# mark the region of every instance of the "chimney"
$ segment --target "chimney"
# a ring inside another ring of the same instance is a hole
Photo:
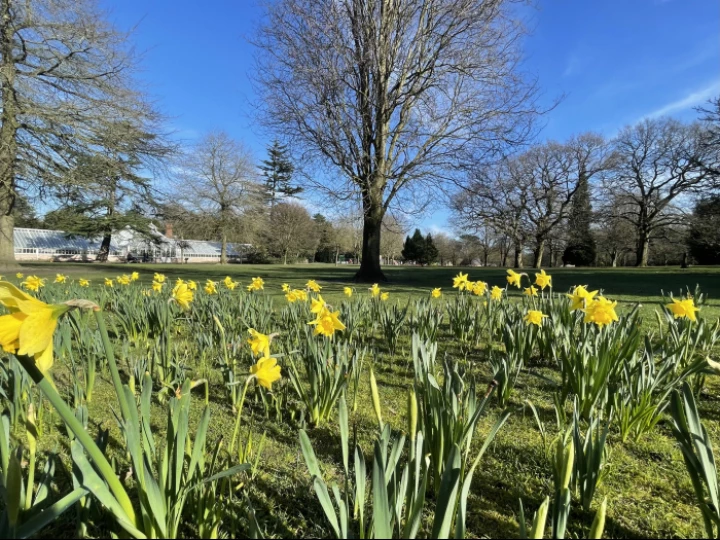
[[[173,237],[173,230],[172,223],[167,222],[169,223],[165,223],[165,236],[170,239],[174,238]]]

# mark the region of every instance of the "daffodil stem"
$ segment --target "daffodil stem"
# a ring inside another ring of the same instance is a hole
[[[239,434],[239,429],[245,400],[247,391],[249,387],[250,383],[254,378],[254,376],[249,376],[246,381],[243,390],[239,404],[238,409],[237,415],[232,438],[229,450],[230,455],[233,454],[236,441]]]
[[[31,358],[18,355],[18,359],[33,380],[84,448],[115,496],[127,516],[129,521],[134,524],[136,520],[134,509],[125,489],[119,480],[115,472],[100,449],[50,382],[39,370]]]
[[[123,419],[126,423],[130,417],[130,412],[129,405],[126,400],[122,382],[121,381],[114,354],[114,350],[110,341],[102,311],[95,311],[94,313],[107,359],[116,393],[120,404]]]

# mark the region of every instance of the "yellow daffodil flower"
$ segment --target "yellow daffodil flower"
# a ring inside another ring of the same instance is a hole
[[[431,297],[434,298],[440,298],[442,295],[441,289],[440,288],[436,288],[431,291]]]
[[[527,296],[538,296],[538,291],[536,287],[532,286],[529,287],[524,289],[524,290],[523,294]]]
[[[453,278],[453,288],[458,288],[461,292],[467,288],[468,280],[468,274],[463,274],[461,271],[458,275]]]
[[[378,284],[376,282],[369,290],[373,298],[379,296],[381,292],[381,290]]]
[[[30,291],[37,292],[45,285],[45,280],[36,276],[28,276],[22,284],[23,287]]]
[[[297,301],[298,299],[298,295],[297,297],[296,291],[288,291],[285,296],[287,300],[289,303],[293,303]]]
[[[340,331],[345,330],[345,326],[339,319],[339,311],[333,312],[325,309],[322,313],[318,314],[317,318],[309,323],[308,324],[315,326],[314,335],[324,335],[330,337],[334,335],[335,331]]]
[[[113,280],[109,278],[105,278],[104,282],[105,286],[110,287],[114,287],[114,282]]]
[[[63,284],[66,283],[67,279],[67,276],[62,274],[56,274],[56,276],[54,282],[55,283]]]
[[[80,287],[89,287],[90,283],[90,281],[86,279],[82,278],[80,278],[78,282]]]
[[[162,274],[158,273],[155,273],[153,279],[155,281],[159,283],[164,283],[166,279],[166,276]]]
[[[256,290],[264,290],[264,280],[260,277],[254,277],[252,280],[252,285],[255,291]]]
[[[389,293],[387,292],[383,292],[380,297],[381,301],[387,301],[389,298]]]
[[[306,284],[306,286],[310,291],[318,293],[322,288],[315,280],[309,280]]]
[[[540,273],[536,273],[536,278],[535,285],[539,286],[541,289],[545,289],[548,286],[552,287],[552,277],[544,272],[543,268]]]
[[[19,271],[16,275],[17,280],[18,279],[22,279],[24,276],[24,274],[20,272]]]
[[[254,355],[257,356],[264,356],[266,357],[270,355],[270,337],[257,331],[254,329],[249,329],[248,332],[252,338],[248,342]]]
[[[290,285],[287,283],[283,283],[282,286],[282,291],[286,293],[290,292]]]
[[[479,296],[483,295],[487,291],[487,287],[488,287],[487,283],[479,280],[474,283],[472,289],[472,293],[475,295]]]
[[[534,324],[541,327],[543,319],[549,316],[544,314],[540,311],[534,310],[529,310],[523,320],[528,324]]]
[[[510,285],[514,285],[518,288],[521,288],[521,282],[522,274],[516,272],[511,269],[507,269],[507,281]]]
[[[127,275],[117,276],[116,280],[118,284],[126,286],[130,285],[131,281],[131,277]]]
[[[172,297],[179,306],[184,309],[189,309],[190,305],[194,298],[194,293],[189,289],[188,284],[183,282],[175,285],[172,292]]]
[[[139,277],[139,273],[136,271],[137,272],[132,272],[131,277],[131,281],[138,281],[140,276]]]
[[[217,286],[216,282],[213,281],[208,279],[204,288],[205,292],[209,295],[212,295],[217,293]]]
[[[700,309],[694,306],[694,301],[691,297],[683,300],[673,299],[672,303],[665,306],[673,314],[675,319],[682,318],[686,318],[693,322],[696,322],[696,313]]]
[[[583,311],[585,314],[584,323],[593,323],[602,328],[603,326],[608,325],[613,322],[618,321],[618,317],[615,311],[615,307],[617,306],[617,302],[613,302],[603,297],[598,297],[598,298],[588,303]]]
[[[187,281],[188,289],[192,291],[196,291],[197,289],[197,284],[195,281],[191,280]]]
[[[344,293],[348,298],[353,296],[353,289],[350,287],[344,287],[343,292],[344,290]]]
[[[586,288],[586,286],[576,286],[571,294],[565,295],[572,300],[570,311],[582,310],[592,301],[599,291],[595,291],[589,292]]]
[[[498,301],[502,299],[502,294],[503,296],[504,289],[501,288],[497,286],[494,286],[491,291],[491,296],[492,300],[494,300]]]
[[[39,370],[44,373],[48,371],[53,363],[53,336],[59,317],[71,309],[70,305],[64,304],[54,305],[45,303],[35,299],[8,282],[0,282],[0,302],[10,313],[6,315],[0,316],[0,344],[5,352],[33,357]]]
[[[153,291],[157,292],[161,292],[163,288],[164,283],[155,281],[153,281],[152,286]]]
[[[302,289],[296,289],[292,292],[294,292],[297,298],[297,300],[302,301],[307,301],[308,297],[308,294],[306,290]]]
[[[311,300],[311,307],[310,311],[315,314],[319,314],[326,309],[326,303],[323,299],[321,295],[318,295],[318,297]]]
[[[260,359],[255,365],[251,367],[250,372],[260,385],[271,391],[273,383],[278,381],[281,377],[281,369],[277,364],[277,359],[267,356]]]

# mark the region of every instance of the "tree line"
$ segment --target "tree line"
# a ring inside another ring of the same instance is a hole
[[[646,119],[623,129],[611,140],[594,133],[581,134],[563,143],[552,141],[534,145],[520,152],[469,168],[466,185],[452,199],[455,224],[478,235],[495,252],[497,265],[523,267],[525,254],[531,252],[533,266],[567,264],[578,265],[663,264],[687,261],[686,254],[702,264],[718,260],[717,231],[707,225],[717,220],[719,178],[717,167],[720,148],[717,135],[720,127],[720,101],[719,97],[703,110],[699,121],[685,123],[669,118]]]

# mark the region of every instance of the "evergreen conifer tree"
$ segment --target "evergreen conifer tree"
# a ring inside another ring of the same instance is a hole
[[[262,161],[260,168],[265,179],[264,188],[268,203],[271,208],[277,203],[280,196],[293,196],[302,192],[302,187],[292,185],[292,180],[294,168],[289,158],[289,153],[287,147],[275,140],[272,145],[268,150],[269,159]]]
[[[585,174],[581,172],[578,188],[574,195],[568,220],[569,240],[563,255],[563,263],[578,266],[588,266],[594,263],[596,256],[596,243],[590,229],[592,214],[590,199],[589,183]]]

